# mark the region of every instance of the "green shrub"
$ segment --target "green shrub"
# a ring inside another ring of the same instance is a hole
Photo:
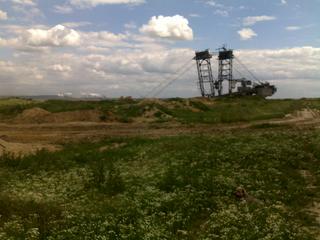
[[[121,177],[119,169],[115,167],[113,162],[103,158],[98,159],[98,160],[93,162],[91,166],[92,172],[92,185],[102,192],[111,195],[115,195],[124,191],[125,187],[124,182]]]
[[[203,103],[199,101],[190,101],[191,106],[198,109],[202,111],[209,111],[210,109],[208,106]]]
[[[53,227],[57,227],[58,221],[62,220],[62,207],[52,202],[39,202],[34,200],[20,199],[6,195],[2,194],[0,196],[0,232],[3,231],[5,235],[12,237],[15,239],[26,239],[27,235],[30,234],[30,229],[36,229],[36,234],[38,239],[46,239],[50,233]],[[20,226],[26,224],[26,227]]]

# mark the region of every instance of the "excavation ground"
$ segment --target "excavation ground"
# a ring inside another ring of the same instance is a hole
[[[176,124],[164,123],[158,124],[132,123],[127,124],[121,123],[112,124],[96,123],[84,123],[52,124],[38,124],[34,125],[30,124],[0,124],[0,139],[9,142],[17,143],[54,144],[61,144],[71,142],[78,142],[87,140],[92,141],[97,141],[109,137],[134,137],[141,136],[154,138],[166,136],[172,136],[193,134],[214,135],[242,131],[253,131],[256,129],[273,129],[277,130],[285,128],[315,129],[320,126],[320,121],[286,123],[282,120],[273,120],[271,121],[259,121],[251,123],[223,124],[210,125],[208,124],[195,124],[189,125],[174,123]]]

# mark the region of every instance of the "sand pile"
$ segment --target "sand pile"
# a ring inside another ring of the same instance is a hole
[[[37,123],[41,122],[41,120],[47,118],[51,113],[43,109],[39,108],[31,108],[33,109],[28,109],[23,111],[21,114],[16,117],[16,120],[20,122]]]
[[[101,121],[101,117],[103,116],[103,113],[97,110],[81,110],[77,111],[65,112],[51,114],[50,119],[49,117],[50,122],[60,123],[69,122],[97,122]]]
[[[29,109],[25,110],[14,119],[15,124],[16,123],[30,123],[28,124],[37,123],[55,123],[78,122],[99,122],[103,120],[103,116],[106,115],[101,112],[102,111],[94,110],[84,110],[65,112],[55,113],[51,113],[43,109],[39,108],[31,108],[33,109]]]
[[[145,109],[141,117],[138,117],[134,118],[134,122],[154,122],[160,119],[165,120],[173,119],[173,117],[172,116],[167,114],[155,107],[151,107],[153,108]]]

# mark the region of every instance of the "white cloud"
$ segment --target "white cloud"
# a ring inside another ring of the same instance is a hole
[[[216,9],[214,12],[215,15],[219,15],[220,16],[225,17],[229,16],[229,13],[233,8],[229,6],[223,5],[225,4],[217,3],[216,1],[210,0],[208,1],[207,1],[204,3]]]
[[[217,15],[221,15],[219,16],[225,17],[229,16],[229,12],[226,10],[217,9],[216,11],[215,9],[214,13]]]
[[[220,8],[224,8],[226,7],[222,4],[215,2],[217,1],[209,0],[211,1],[207,1],[206,4],[213,7]]]
[[[123,26],[127,29],[136,29],[137,27],[137,25],[133,22],[128,22],[130,23],[127,23]]]
[[[178,15],[172,16],[173,17],[167,16],[163,16],[159,15],[161,16],[155,16],[151,18],[147,25],[143,25],[140,29],[140,32],[147,34],[151,36],[170,39],[175,40],[193,40],[193,31],[189,25],[189,23],[187,19],[182,16]]]
[[[300,26],[287,26],[286,29],[288,31],[295,31],[300,30],[303,28]]]
[[[93,7],[95,7],[99,5],[103,5],[120,4],[125,4],[136,5],[145,3],[145,0],[69,0],[71,5],[82,8]]]
[[[68,98],[73,96],[73,93],[71,92],[68,92],[64,93],[60,93],[56,95],[59,97],[66,98],[64,97]]]
[[[284,49],[278,49],[244,50],[236,51],[235,54],[246,65],[251,67],[257,74],[260,78],[269,80],[274,79],[314,79],[320,81],[320,68],[318,63],[320,60],[320,48],[309,47],[299,47]],[[263,62],[263,64],[259,63]]]
[[[82,22],[65,22],[60,24],[68,28],[77,28],[91,25],[93,23],[85,21],[80,21]]]
[[[190,17],[197,18],[201,17],[201,15],[196,13],[191,13],[193,14],[189,14]]]
[[[35,6],[37,4],[32,0],[12,0],[13,3],[21,5]]]
[[[81,96],[87,98],[104,98],[103,94],[97,93],[81,93]]]
[[[248,40],[252,38],[257,36],[257,34],[250,28],[244,28],[240,30],[239,29],[238,33],[240,36],[241,40]]]
[[[7,20],[8,18],[7,13],[4,11],[0,10],[0,20]]]
[[[2,85],[5,89],[4,91],[1,91],[3,95],[12,94],[14,94],[14,91],[20,87],[18,86],[24,86],[20,89],[22,90],[27,87],[35,84],[39,84],[39,81],[44,79],[42,78],[44,77],[38,67],[29,65],[30,66],[27,66],[23,64],[16,63],[9,61],[0,61],[0,77]]]
[[[72,68],[70,66],[66,65],[59,64],[56,64],[49,66],[49,69],[57,72],[68,72],[72,71]]]
[[[58,25],[48,30],[38,29],[36,29],[32,28],[27,30],[24,35],[23,38],[27,45],[34,46],[42,46],[55,47],[72,46],[76,46],[80,44],[80,34],[76,31],[72,29],[67,28],[62,25]]]
[[[134,35],[126,34],[115,34],[107,31],[93,32],[79,31],[72,28],[90,25],[90,22],[67,22],[51,28],[39,25],[28,29],[14,25],[4,29],[8,36],[12,36],[7,38],[0,38],[0,46],[5,47],[9,47],[19,51],[26,52],[52,51],[54,47],[73,47],[73,51],[91,52],[94,51],[108,51],[113,48],[124,47],[134,48],[138,44],[142,43],[144,41],[137,39]],[[129,38],[131,42],[128,42]]]
[[[5,39],[0,37],[0,47],[11,47],[16,45],[18,41],[16,38],[10,39]]]
[[[287,3],[287,0],[281,0],[281,4],[284,5],[288,4]]]
[[[44,51],[48,52],[52,47],[75,47],[80,45],[81,41],[81,34],[75,30],[66,27],[62,25],[58,25],[49,29],[44,26],[39,26],[34,28],[26,29],[22,27],[13,26],[7,30],[12,33],[8,35],[14,34],[17,36],[5,39],[0,37],[0,46],[9,47],[19,51],[26,52],[35,52]]]
[[[40,53],[25,53],[11,61],[0,61],[0,68],[1,94],[50,94],[60,92],[73,92],[75,96],[80,96],[80,92],[93,93],[100,93],[109,97],[118,97],[122,95],[142,96],[160,83],[175,76],[176,71],[189,59],[191,64],[190,71],[181,79],[167,89],[161,96],[171,97],[176,96],[195,96],[199,95],[196,85],[197,80],[195,63],[191,63],[194,53],[192,49],[173,49],[164,48],[151,51],[140,48],[124,48],[119,50],[114,49],[107,54],[77,53],[64,53],[59,49],[55,49],[48,55]],[[235,55],[260,79],[274,82],[278,88],[278,97],[301,97],[316,96],[320,90],[320,73],[319,69],[320,53],[320,48],[308,47],[297,47],[286,49],[273,49],[243,50],[235,51]],[[241,72],[246,72],[241,70],[235,61],[234,67]],[[67,75],[62,71],[67,71]]]
[[[132,59],[132,56],[127,56],[125,57],[113,55],[114,56],[92,55],[91,55],[86,58],[87,63],[89,67],[97,72],[102,74],[106,76],[108,75],[110,76],[113,74],[119,74],[128,76],[129,75],[137,75],[143,72],[141,67],[137,62]]]
[[[130,47],[130,44],[125,41],[128,37],[127,35],[123,34],[116,34],[106,31],[102,31],[98,32],[80,32],[82,40],[81,48],[82,50],[93,51],[108,51],[113,48],[120,47]]]
[[[55,5],[53,11],[57,13],[64,14],[69,14],[73,12],[73,8],[71,6],[64,4],[66,5]]]
[[[18,16],[16,16],[16,20],[17,19],[24,21],[34,22],[34,19],[37,18],[44,18],[45,16],[37,5],[37,2],[33,0],[12,0],[13,5],[12,8],[14,11],[18,13]]]
[[[243,25],[246,26],[250,26],[254,25],[258,22],[269,21],[275,20],[277,18],[273,16],[269,16],[263,15],[261,16],[249,16],[243,19]]]

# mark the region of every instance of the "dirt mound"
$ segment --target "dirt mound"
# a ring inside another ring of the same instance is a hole
[[[24,111],[14,119],[15,124],[16,123],[55,123],[78,122],[99,122],[103,120],[105,115],[103,112],[96,110],[82,110],[66,112],[55,113],[51,113],[43,109],[39,108],[31,108],[33,109],[28,109]]]
[[[65,112],[51,114],[50,118],[47,120],[50,120],[50,122],[60,123],[69,122],[100,122],[103,115],[104,114],[100,111],[96,110],[83,110],[79,111]]]
[[[8,142],[1,139],[0,140],[0,155],[2,155],[5,153],[9,153],[14,155],[15,156],[23,156],[33,154],[41,150],[46,150],[52,152],[60,150],[61,148],[60,146],[49,144],[32,144],[18,143]]]
[[[36,122],[36,124],[40,120],[49,116],[50,116],[51,113],[43,109],[39,108],[31,108],[33,109],[28,109],[23,111],[20,115],[17,116],[16,120],[18,121],[25,122],[23,121],[32,122]]]
[[[139,117],[134,118],[134,122],[141,122],[139,123],[146,122],[154,122],[158,120],[173,120],[174,118],[174,117],[164,112],[155,106],[152,107],[146,106],[142,115]]]

